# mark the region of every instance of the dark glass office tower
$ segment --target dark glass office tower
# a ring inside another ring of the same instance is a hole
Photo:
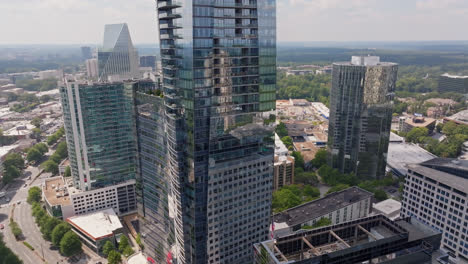
[[[392,115],[393,100],[398,67],[396,63],[380,62],[379,57],[353,57],[351,62],[334,63],[333,66],[328,145],[329,155],[329,165],[345,173],[354,172],[360,179],[371,179],[383,177],[385,173],[386,162],[389,140]]]
[[[274,141],[273,137],[276,82],[276,12],[274,0],[205,0],[185,1],[157,0],[158,12],[166,122],[168,173],[170,181],[169,205],[174,211],[175,248],[172,253],[179,263],[250,263],[253,243],[268,238],[270,223]]]
[[[163,96],[158,84],[149,80],[141,80],[136,82],[129,82],[125,84],[133,86],[135,102],[136,116],[136,123],[138,143],[138,171],[137,184],[138,210],[140,218],[140,231],[144,245],[144,250],[146,254],[152,257],[159,263],[165,263],[167,256],[175,242],[174,233],[174,219],[169,209],[169,200],[170,183],[167,176],[167,140],[165,134],[165,109]]]

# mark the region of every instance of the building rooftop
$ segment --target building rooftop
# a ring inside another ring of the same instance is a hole
[[[17,148],[20,145],[18,145],[14,144],[16,145],[12,145],[4,146],[0,147],[0,158],[3,158],[3,156],[7,155],[9,152]]]
[[[420,163],[432,159],[436,157],[436,156],[415,144],[411,143],[390,142],[389,145],[387,157],[387,166],[393,169],[394,173],[398,174],[398,176],[405,176],[407,172],[407,168],[408,164]]]
[[[71,202],[67,187],[63,178],[61,177],[56,177],[52,178],[46,179],[44,184],[42,188],[43,195],[50,205],[53,206],[61,205],[62,206],[71,205]]]
[[[407,167],[415,172],[419,173],[448,186],[451,186],[459,190],[467,192],[468,188],[468,179],[461,177],[448,173],[435,169],[423,166],[420,164],[412,164]]]
[[[112,208],[84,215],[69,217],[66,221],[76,228],[93,239],[96,240],[103,238],[112,236],[114,231],[123,228],[123,227],[118,217]]]
[[[414,117],[410,118],[407,118],[404,122],[414,127],[426,127],[435,122],[436,120],[432,118],[426,117]]]
[[[285,223],[289,226],[295,226],[322,216],[339,209],[373,196],[373,194],[358,187],[351,187],[342,191],[333,193],[319,199],[294,207],[280,213],[274,215],[273,219],[275,223]]]
[[[287,148],[276,133],[275,134],[275,155],[282,156],[288,155],[288,150]]]
[[[427,255],[439,248],[441,234],[413,218],[409,218],[393,221],[381,214],[334,225],[308,230],[302,230],[286,236],[254,244],[254,250],[262,255],[261,259],[269,261],[268,263],[340,263],[345,259],[350,263],[360,263],[369,260],[368,252],[372,252],[374,258],[382,256],[385,260],[394,259],[393,263],[405,254],[412,254],[417,251],[426,253],[425,259],[432,259]],[[386,251],[381,249],[387,247]],[[397,254],[388,254],[400,252]]]
[[[468,125],[468,109],[459,112],[451,116],[443,118],[446,120],[451,121],[453,121],[462,124]]]
[[[382,62],[380,61],[380,57],[376,56],[352,56],[351,60],[350,61],[340,62],[336,62],[332,64],[334,65],[349,66],[390,66],[397,65],[396,63],[386,62]]]
[[[401,143],[404,142],[404,138],[392,132],[390,134],[390,142],[397,142]]]
[[[468,76],[450,75],[452,74],[446,73],[444,74],[441,75],[441,76],[450,78],[463,79],[467,79],[468,77]]]
[[[398,213],[398,215],[401,208],[401,203],[393,199],[388,199],[381,202],[377,203],[373,205],[373,209],[387,216]],[[394,220],[395,219],[390,218],[390,219]]]

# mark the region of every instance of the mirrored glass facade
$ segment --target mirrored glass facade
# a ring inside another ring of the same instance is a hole
[[[329,164],[344,173],[355,173],[359,179],[372,179],[384,177],[389,142],[393,102],[398,65],[393,63],[378,62],[378,57],[352,57],[361,60],[373,59],[377,61],[370,61],[368,65],[358,65],[351,62],[334,63],[333,66],[328,145],[329,155]]]
[[[174,226],[176,246],[172,254],[179,263],[248,263],[251,259],[252,244],[268,237],[270,223],[274,141],[273,137],[276,84],[276,17],[275,0],[201,0],[165,1],[157,0],[158,12],[166,122],[168,174],[170,181],[169,201],[174,209]]]
[[[136,175],[136,140],[134,127],[132,90],[125,87],[123,83],[95,83],[91,84],[75,82],[66,82],[60,89],[67,143],[72,177],[75,188],[85,191],[106,187],[134,179]]]

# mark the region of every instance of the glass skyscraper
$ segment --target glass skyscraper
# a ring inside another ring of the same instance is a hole
[[[276,9],[274,0],[201,0],[189,1],[157,0],[157,6],[163,75],[165,126],[167,141],[167,176],[169,180],[168,193],[169,212],[174,218],[175,244],[167,255],[177,259],[177,263],[247,263],[251,260],[253,243],[266,239],[269,235],[273,173],[274,129],[276,90]]]
[[[126,23],[121,24],[109,24],[105,26],[103,45],[98,51],[98,72],[100,81],[117,81],[135,78],[139,78],[139,58],[137,50],[133,46],[128,27]]]
[[[333,64],[332,82],[328,139],[329,164],[344,173],[355,173],[359,179],[371,179],[380,178],[385,175],[385,171],[389,140],[392,115],[393,100],[397,75],[398,65],[394,63],[380,62],[379,57],[353,57],[351,62],[342,62]]]
[[[109,186],[135,179],[136,173],[136,141],[134,125],[134,112],[132,94],[132,89],[127,88],[123,83],[90,83],[65,81],[60,90],[68,150],[74,186],[82,191],[87,191]]]

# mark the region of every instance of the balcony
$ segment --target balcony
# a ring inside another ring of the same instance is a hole
[[[178,1],[169,0],[167,1],[158,1],[158,3],[157,5],[159,10],[166,10],[174,8],[177,8],[182,6],[182,3]]]
[[[160,29],[173,29],[182,28],[182,25],[178,23],[171,23],[173,24],[166,23],[162,23],[164,24],[160,24]]]
[[[170,19],[181,18],[181,14],[177,13],[170,13],[162,12],[164,13],[159,13],[159,19]]]
[[[183,37],[177,34],[161,34],[160,37],[160,39],[180,39]]]

